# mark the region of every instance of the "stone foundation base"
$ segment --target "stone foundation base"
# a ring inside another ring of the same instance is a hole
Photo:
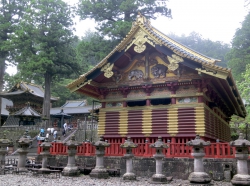
[[[203,183],[205,184],[210,183],[211,179],[209,175],[207,173],[203,172],[193,172],[189,175],[188,180],[192,183],[198,183],[203,184]]]
[[[91,178],[105,179],[109,178],[109,175],[106,169],[93,169],[89,175]]]
[[[136,175],[133,173],[125,173],[123,176],[123,180],[125,181],[129,181],[136,180]]]
[[[62,175],[65,176],[73,176],[71,177],[75,176],[79,176],[80,175],[80,171],[79,171],[78,167],[65,167],[62,172]]]
[[[168,181],[165,175],[161,174],[154,174],[151,179],[150,183],[158,184],[167,183],[168,183]]]
[[[246,175],[236,174],[235,176],[234,174],[232,181],[231,179],[231,183],[235,186],[246,186],[244,185],[249,186],[250,184],[250,175]]]

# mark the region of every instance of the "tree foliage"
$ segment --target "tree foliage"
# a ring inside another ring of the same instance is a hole
[[[94,66],[101,60],[115,47],[116,43],[117,42],[113,42],[110,40],[106,39],[102,36],[96,32],[87,31],[82,39],[77,46],[77,60],[80,64],[84,65],[83,69],[86,71],[90,70]]]
[[[242,23],[242,27],[238,29],[237,30],[232,41],[232,48],[228,54],[227,55],[227,59],[229,60],[228,65],[232,70],[232,73],[234,77],[237,81],[241,81],[245,78],[241,74],[246,71],[246,68],[247,64],[250,64],[250,12],[245,18],[245,19]]]
[[[62,0],[31,0],[22,20],[21,20],[17,26],[18,28],[13,36],[12,40],[16,47],[16,52],[15,59],[18,63],[18,68],[24,77],[33,77],[34,80],[44,77],[45,93],[44,99],[43,114],[44,116],[48,117],[50,113],[50,103],[51,91],[50,89],[51,83],[56,76],[63,76],[65,77],[73,72],[80,74],[79,64],[75,62],[76,53],[74,47],[76,38],[73,34],[73,25],[71,7]]]
[[[4,76],[5,72],[6,62],[7,58],[10,61],[9,57],[11,52],[14,48],[11,46],[10,41],[10,34],[13,33],[16,27],[14,26],[16,25],[23,14],[23,10],[24,10],[26,6],[26,0],[18,0],[20,1],[12,0],[0,0],[0,93],[3,89],[4,85]],[[1,113],[0,116],[0,126],[2,121],[1,118]],[[2,105],[1,102],[1,98],[0,101],[0,105]],[[1,106],[0,108],[0,114],[1,112]]]
[[[185,45],[194,50],[209,57],[213,57],[212,58],[221,60],[222,61],[216,64],[223,67],[227,67],[227,61],[225,58],[226,54],[230,51],[231,48],[229,44],[226,44],[220,41],[215,41],[217,42],[212,41],[209,39],[204,39],[199,33],[193,32],[188,35],[189,36],[181,35],[183,36],[178,36],[174,34],[170,34],[169,36],[174,39]]]
[[[160,3],[156,0],[79,0],[78,7],[78,14],[82,20],[89,18],[93,19],[99,24],[96,28],[101,34],[109,37],[115,39],[120,39],[124,37],[128,32],[131,27],[131,23],[135,19],[139,12],[148,18],[156,19],[157,15],[161,15],[171,17],[171,10],[167,8],[165,3]]]
[[[238,82],[237,85],[242,98],[243,98],[244,101],[246,106],[247,116],[245,119],[245,122],[249,122],[250,123],[250,93],[250,64],[247,64],[246,66],[246,70],[243,74],[242,72],[242,81]]]
[[[61,79],[56,80],[58,81],[53,81],[52,84],[51,89],[53,96],[58,97],[59,99],[59,100],[53,103],[53,107],[59,107],[63,105],[67,100],[71,100],[84,99],[81,97],[83,96],[76,93],[72,93],[64,86],[72,82],[72,79],[69,79],[63,78]]]

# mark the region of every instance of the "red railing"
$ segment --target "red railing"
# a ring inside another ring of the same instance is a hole
[[[211,145],[205,147],[205,158],[234,158],[235,156],[235,148],[230,146],[228,143],[211,143]],[[170,143],[168,144],[169,148],[163,150],[163,154],[164,153],[166,158],[180,157],[187,158],[193,158],[191,154],[192,150],[192,147],[188,146],[187,147],[185,143]],[[150,143],[138,143],[138,147],[133,149],[132,151],[134,155],[134,156],[141,157],[152,157],[155,153],[155,149],[149,147]],[[126,153],[125,149],[120,148],[120,143],[113,143],[109,145],[111,146],[105,149],[105,156],[122,156]],[[82,145],[77,147],[77,155],[82,156],[94,156],[95,154],[95,147],[89,143],[82,143]],[[67,155],[67,147],[65,146],[61,143],[57,143],[53,142],[49,152],[53,155]],[[42,148],[38,146],[38,154],[42,153]]]

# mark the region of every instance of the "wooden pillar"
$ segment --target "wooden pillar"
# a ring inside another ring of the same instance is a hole
[[[147,99],[146,102],[146,106],[150,106],[151,104],[151,100]]]
[[[199,96],[198,99],[198,103],[203,103],[203,96]]]
[[[103,109],[104,107],[105,109],[106,103],[106,102],[102,102],[101,104]]]
[[[123,101],[123,107],[127,107],[127,102],[125,101]]]
[[[120,90],[122,95],[123,95],[123,98],[127,98],[127,96],[129,93],[130,92],[129,87],[120,87],[119,90]],[[127,103],[125,99],[123,102],[123,107],[127,107]]]
[[[176,104],[176,98],[171,98],[171,104]]]
[[[167,82],[167,86],[169,90],[170,90],[172,95],[175,95],[176,94],[176,90],[179,88],[178,83],[179,82]],[[173,97],[171,99],[171,104],[176,104],[176,99],[177,98]]]
[[[147,85],[142,85],[142,87],[146,93],[147,96],[150,96],[152,91],[153,91],[153,88],[151,84],[145,84]],[[146,106],[150,106],[151,104],[151,100],[150,99],[146,99]]]

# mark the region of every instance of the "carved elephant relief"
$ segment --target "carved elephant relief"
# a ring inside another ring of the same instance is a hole
[[[136,70],[138,69],[134,70],[133,70],[129,72],[128,77],[129,80],[135,79],[136,80],[140,79],[144,77],[144,72],[143,74],[142,70]]]
[[[160,64],[158,64],[154,66],[151,68],[151,73],[155,78],[159,78],[161,76],[166,77],[166,75],[168,68],[167,66]]]

